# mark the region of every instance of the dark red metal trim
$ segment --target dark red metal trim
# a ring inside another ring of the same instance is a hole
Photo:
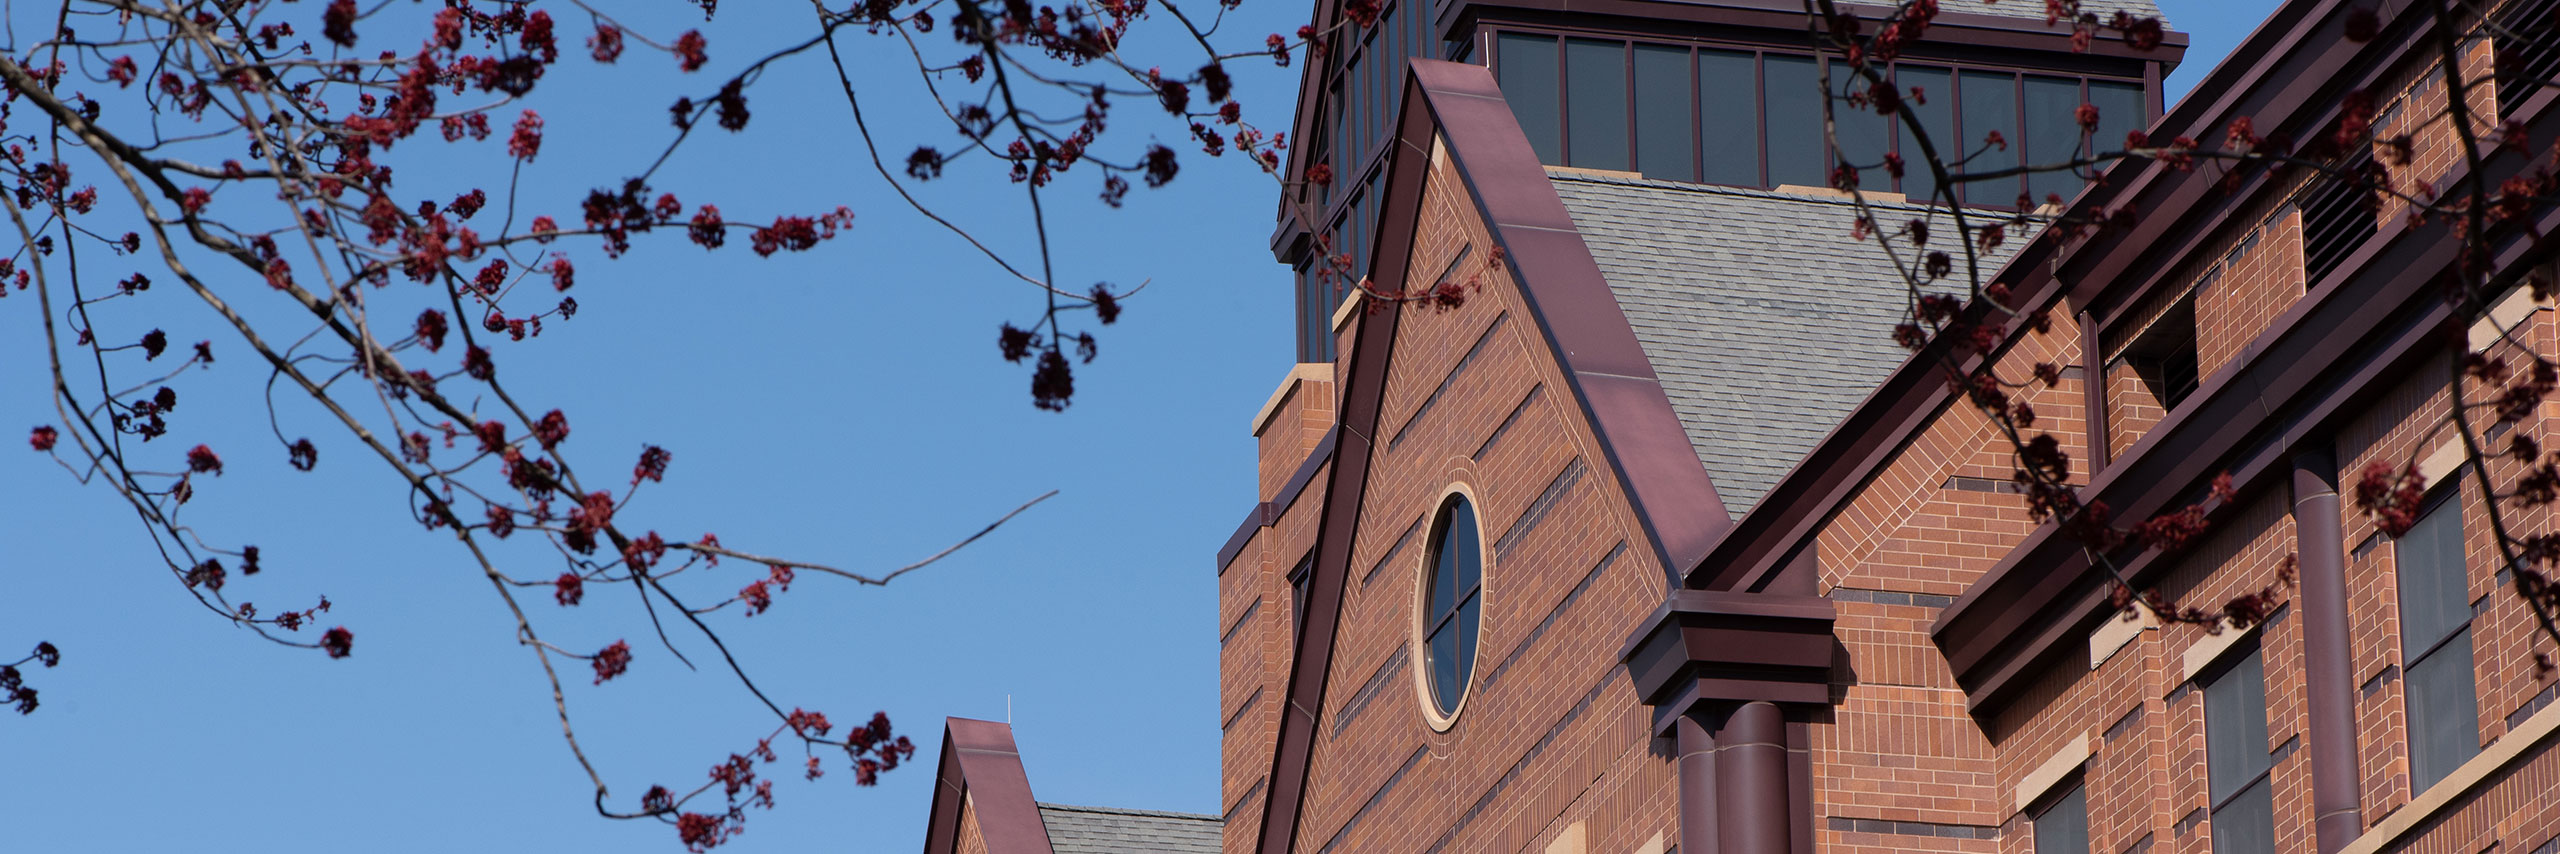
[[[1294,852],[1319,711],[1323,703],[1365,488],[1402,304],[1390,301],[1360,313],[1342,389],[1334,453],[1315,546],[1317,561],[1308,586],[1306,619],[1296,639],[1259,832],[1259,852]],[[1416,220],[1425,179],[1434,128],[1427,111],[1413,108],[1422,84],[1408,81],[1395,144],[1389,152],[1386,204],[1379,222],[1406,225]],[[1383,229],[1386,237],[1371,254],[1370,277],[1381,290],[1401,291],[1412,248],[1410,227]]]
[[[1008,724],[947,717],[924,854],[954,854],[958,845],[963,802],[970,804],[989,854],[1051,854],[1053,849],[1027,780],[1011,730]]]
[[[2361,834],[2360,772],[2357,760],[2355,690],[2352,669],[2341,501],[2336,488],[2337,460],[2329,442],[2323,439],[2293,454],[2292,462],[2293,512],[2299,561],[2299,596],[2304,642],[2309,745],[2312,763],[2312,794],[2316,850],[2322,854],[2334,854]]]

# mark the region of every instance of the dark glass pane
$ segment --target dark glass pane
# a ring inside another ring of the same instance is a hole
[[[2271,789],[2267,780],[2261,779],[2237,798],[2211,813],[2213,841],[2212,854],[2273,854],[2272,811]]]
[[[2463,528],[2459,502],[2446,500],[2425,511],[2415,526],[2393,544],[2400,591],[2401,630],[2404,658],[2414,658],[2469,621],[2470,612],[2463,544]]]
[[[1952,164],[1961,145],[1954,134],[1953,117],[1954,92],[1951,72],[1943,68],[1915,67],[1904,66],[1897,71],[1897,82],[1904,94],[1906,106],[1913,111],[1942,162]],[[1905,127],[1900,132],[1898,150],[1905,161],[1906,173],[1902,184],[1904,193],[1913,201],[1930,201],[1937,184],[1917,141]],[[1927,99],[1925,104],[1910,96],[1916,86]]]
[[[2209,786],[2212,802],[2219,803],[2264,773],[2269,767],[2263,669],[2261,655],[2255,650],[2205,686]]]
[[[1453,712],[1463,687],[1457,647],[1458,627],[1452,625],[1431,636],[1428,643],[1435,705],[1443,715]]]
[[[1556,41],[1553,37],[1504,32],[1497,36],[1498,84],[1542,164],[1561,164],[1559,74]]]
[[[1312,262],[1298,269],[1299,308],[1301,316],[1300,335],[1300,353],[1302,361],[1326,361],[1323,344],[1320,338],[1321,332],[1327,321],[1317,315],[1321,310],[1323,285],[1319,283],[1318,265]]]
[[[1476,655],[1480,614],[1480,597],[1469,596],[1460,607],[1458,617],[1451,630],[1457,637],[1456,660],[1456,683],[1462,692],[1471,676],[1473,663]],[[1449,694],[1453,701],[1457,694]]]
[[[1820,100],[1822,96],[1814,60],[1809,57],[1771,55],[1764,57],[1763,94],[1767,124],[1768,181],[1772,184],[1789,184],[1820,187],[1825,185],[1825,148],[1821,131]]]
[[[2472,640],[2466,626],[2424,658],[2406,666],[2406,677],[2413,789],[2421,793],[2478,752],[2478,711]]]
[[[2040,166],[2065,162],[2075,158],[2080,151],[2083,134],[2077,122],[2076,111],[2081,102],[2079,79],[2029,75],[2024,78],[2026,157],[2029,164]],[[2029,176],[2030,191],[2036,204],[2044,204],[2055,195],[2066,203],[2078,193],[2084,183],[2073,171],[2038,171]]]
[[[1623,42],[1582,39],[1568,39],[1565,48],[1566,76],[1567,150],[1568,166],[1622,171],[1629,170],[1627,48]]]
[[[1455,592],[1457,596],[1464,596],[1477,589],[1481,582],[1481,547],[1477,520],[1469,502],[1460,497],[1452,508],[1447,548],[1455,557]]]
[[[1636,169],[1647,177],[1679,181],[1696,181],[1696,171],[1692,148],[1693,130],[1689,50],[1681,47],[1639,44],[1634,49],[1636,140]]]
[[[2086,854],[2090,851],[2088,837],[2088,819],[2084,787],[2075,785],[2070,792],[2054,802],[2033,819],[2034,842],[2032,854]]]
[[[2088,102],[2099,109],[2099,123],[2092,135],[2091,146],[2094,152],[2102,153],[2120,150],[2126,146],[2126,133],[2148,129],[2147,99],[2141,86],[2135,83],[2091,79],[2088,83]]]
[[[1893,180],[1882,164],[1892,138],[1892,118],[1876,114],[1871,108],[1852,105],[1845,100],[1834,100],[1833,116],[1837,146],[1835,157],[1860,168],[1860,187],[1866,190],[1892,192]],[[1835,67],[1833,82],[1842,95],[1868,89],[1859,78],[1848,74],[1845,67]]]
[[[1749,186],[1761,185],[1760,148],[1755,56],[1749,53],[1701,50],[1697,54],[1700,126],[1704,182]]]
[[[1962,160],[1961,173],[1978,173],[2011,168],[2018,164],[2018,109],[2015,78],[2008,73],[1966,71],[1959,75],[1961,107],[1959,144],[1947,155],[1951,163]],[[1963,189],[1967,203],[1977,205],[2013,205],[2021,185],[2010,181],[1969,182]],[[1985,145],[1989,134],[1996,130],[2009,146],[2005,149]]]
[[[1433,566],[1430,592],[1424,618],[1426,625],[1433,625],[1450,611],[1458,597],[1457,585],[1459,553],[1452,545],[1451,530],[1454,526],[1454,517],[1444,509],[1442,520],[1435,523],[1435,540],[1432,544]]]

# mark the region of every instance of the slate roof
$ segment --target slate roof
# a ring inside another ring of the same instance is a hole
[[[1848,234],[1853,209],[1846,199],[1550,171],[1550,178],[1650,359],[1685,429],[1730,512],[1738,519],[1908,356],[1889,335],[1907,316],[1907,294],[1891,263],[1873,243],[1852,243]],[[1897,224],[1926,208],[1878,204],[1880,220]],[[1996,258],[1985,259],[1986,276],[2025,240],[2013,235]],[[1941,232],[1954,231],[1940,216]]]
[[[2005,17],[2044,19],[2047,14],[2046,5],[2038,0],[1941,0],[1941,11],[1972,13]],[[2153,0],[2081,0],[2080,9],[2083,13],[2094,14],[2102,21],[2110,20],[2116,11],[2123,11],[2138,17],[2160,17],[2165,25],[2169,23]]]
[[[1219,816],[1041,803],[1037,805],[1055,854],[1216,854],[1220,851],[1223,821]]]

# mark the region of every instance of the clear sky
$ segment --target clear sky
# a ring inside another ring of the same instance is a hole
[[[1153,282],[1101,340],[1066,414],[1034,411],[1024,370],[997,358],[996,325],[1034,320],[1041,300],[900,204],[865,161],[823,54],[781,65],[752,91],[748,132],[697,134],[657,186],[745,219],[849,205],[861,216],[852,232],[811,253],[767,259],[649,238],[618,263],[581,255],[580,316],[499,354],[517,393],[568,411],[578,458],[612,471],[648,442],[675,452],[671,473],[620,521],[687,537],[711,530],[733,548],[877,570],[933,552],[1035,494],[1062,493],[961,554],[880,590],[806,575],[762,617],[711,616],[777,700],[852,721],[884,709],[918,744],[917,764],[860,789],[841,771],[813,784],[774,764],[779,810],[754,812],[737,851],[915,851],[921,844],[942,717],[1012,718],[1037,798],[1051,802],[1219,812],[1214,555],[1255,497],[1250,419],[1293,360],[1289,279],[1268,253],[1274,185],[1242,161],[1186,154],[1179,179],[1112,212],[1091,201],[1099,176],[1070,172],[1053,192],[1061,282]],[[206,615],[166,575],[119,498],[71,479],[14,438],[52,415],[33,299],[0,301],[0,653],[45,638],[63,647],[63,666],[31,673],[45,707],[0,721],[0,821],[9,851],[676,850],[668,827],[594,818],[587,785],[560,740],[538,667],[513,641],[509,616],[450,540],[419,530],[381,468],[303,408],[285,407],[286,435],[311,434],[324,456],[310,475],[287,469],[255,403],[263,375],[202,307],[169,288],[116,323],[214,342],[220,364],[184,379],[176,440],[224,448],[231,463],[187,511],[211,540],[261,544],[269,571],[228,591],[274,611],[326,593],[358,641],[347,661],[269,645]],[[774,723],[722,673],[689,673],[649,637],[621,590],[593,589],[578,610],[526,597],[549,637],[574,649],[631,639],[632,673],[603,687],[567,682],[586,746],[626,807],[652,782],[685,789]],[[579,195],[639,169],[664,137],[665,103],[707,83],[637,49],[609,72],[571,51],[534,94],[549,123],[543,156],[527,171],[526,210],[572,220]],[[901,47],[855,34],[855,79],[890,152],[936,136]],[[1031,259],[1019,189],[964,161],[928,195],[1016,258]],[[2168,1],[2170,24],[2194,37],[2187,66],[2169,79],[2173,99],[2254,26],[2272,3]],[[719,73],[807,28],[795,4],[728,3],[705,31]],[[1247,113],[1282,128],[1298,70],[1235,62]],[[469,153],[410,167],[402,189],[433,196],[431,170],[480,174],[502,161],[495,141]],[[1296,26],[1302,6],[1249,2],[1229,20],[1243,43]],[[1140,104],[1125,104],[1111,134],[1124,144],[1152,135],[1188,152],[1179,128]],[[696,24],[687,3],[654,2],[648,31],[668,34]],[[506,550],[519,576],[548,576],[560,568],[522,545]],[[752,579],[734,564],[689,588],[713,598]],[[700,664],[712,651],[679,632],[676,642]]]

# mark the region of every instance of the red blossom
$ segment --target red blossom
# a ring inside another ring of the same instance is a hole
[[[414,332],[418,339],[432,352],[439,351],[449,330],[446,316],[439,310],[431,308],[423,311],[415,323]]]
[[[180,202],[182,210],[191,216],[196,213],[209,203],[210,196],[208,191],[201,187],[192,187],[183,192]]]
[[[574,267],[568,257],[563,254],[555,257],[548,269],[556,291],[565,291],[574,286],[574,280],[575,272]]]
[[[609,64],[615,62],[622,52],[624,43],[622,30],[612,25],[599,23],[595,32],[586,42],[591,51],[591,56],[596,62]]]
[[[58,437],[58,431],[52,426],[39,426],[32,429],[29,442],[33,450],[40,452],[49,452],[55,447]]]
[[[599,685],[626,673],[632,657],[627,641],[619,640],[595,654],[591,663],[596,676],[594,684]]]
[[[354,47],[357,38],[351,26],[358,12],[355,0],[332,0],[323,12],[323,35],[332,42],[342,47]]]
[[[681,70],[687,72],[697,71],[707,63],[706,49],[707,41],[698,30],[689,30],[677,38],[673,49],[680,61]]]
[[[642,480],[655,481],[663,481],[664,474],[671,459],[671,453],[658,446],[646,445],[633,471],[632,485],[637,486]]]
[[[583,580],[578,574],[564,571],[554,582],[555,590],[555,599],[559,605],[566,607],[580,604],[583,596]]]
[[[559,230],[555,221],[551,216],[543,215],[534,217],[530,226],[530,231],[539,242],[547,243],[551,241]]]
[[[189,472],[200,473],[209,472],[218,476],[222,473],[223,465],[220,459],[207,445],[199,444],[186,453]]]
[[[289,465],[299,471],[310,472],[316,465],[318,455],[315,444],[309,438],[301,438],[289,447]]]
[[[697,212],[690,222],[688,229],[688,236],[691,241],[707,249],[717,249],[725,243],[725,224],[717,207],[706,203]]]
[[[465,374],[476,380],[487,381],[494,377],[494,364],[488,351],[476,345],[472,345],[467,349],[463,362],[463,369]]]
[[[545,414],[534,426],[533,433],[546,451],[551,450],[570,435],[570,428],[563,413],[557,408]]]
[[[351,653],[352,641],[352,633],[344,626],[330,628],[320,639],[320,645],[327,653],[329,657],[335,659],[348,657]]]
[[[521,161],[529,162],[535,158],[541,146],[544,121],[535,111],[529,109],[523,111],[514,126],[508,143],[508,154]]]

